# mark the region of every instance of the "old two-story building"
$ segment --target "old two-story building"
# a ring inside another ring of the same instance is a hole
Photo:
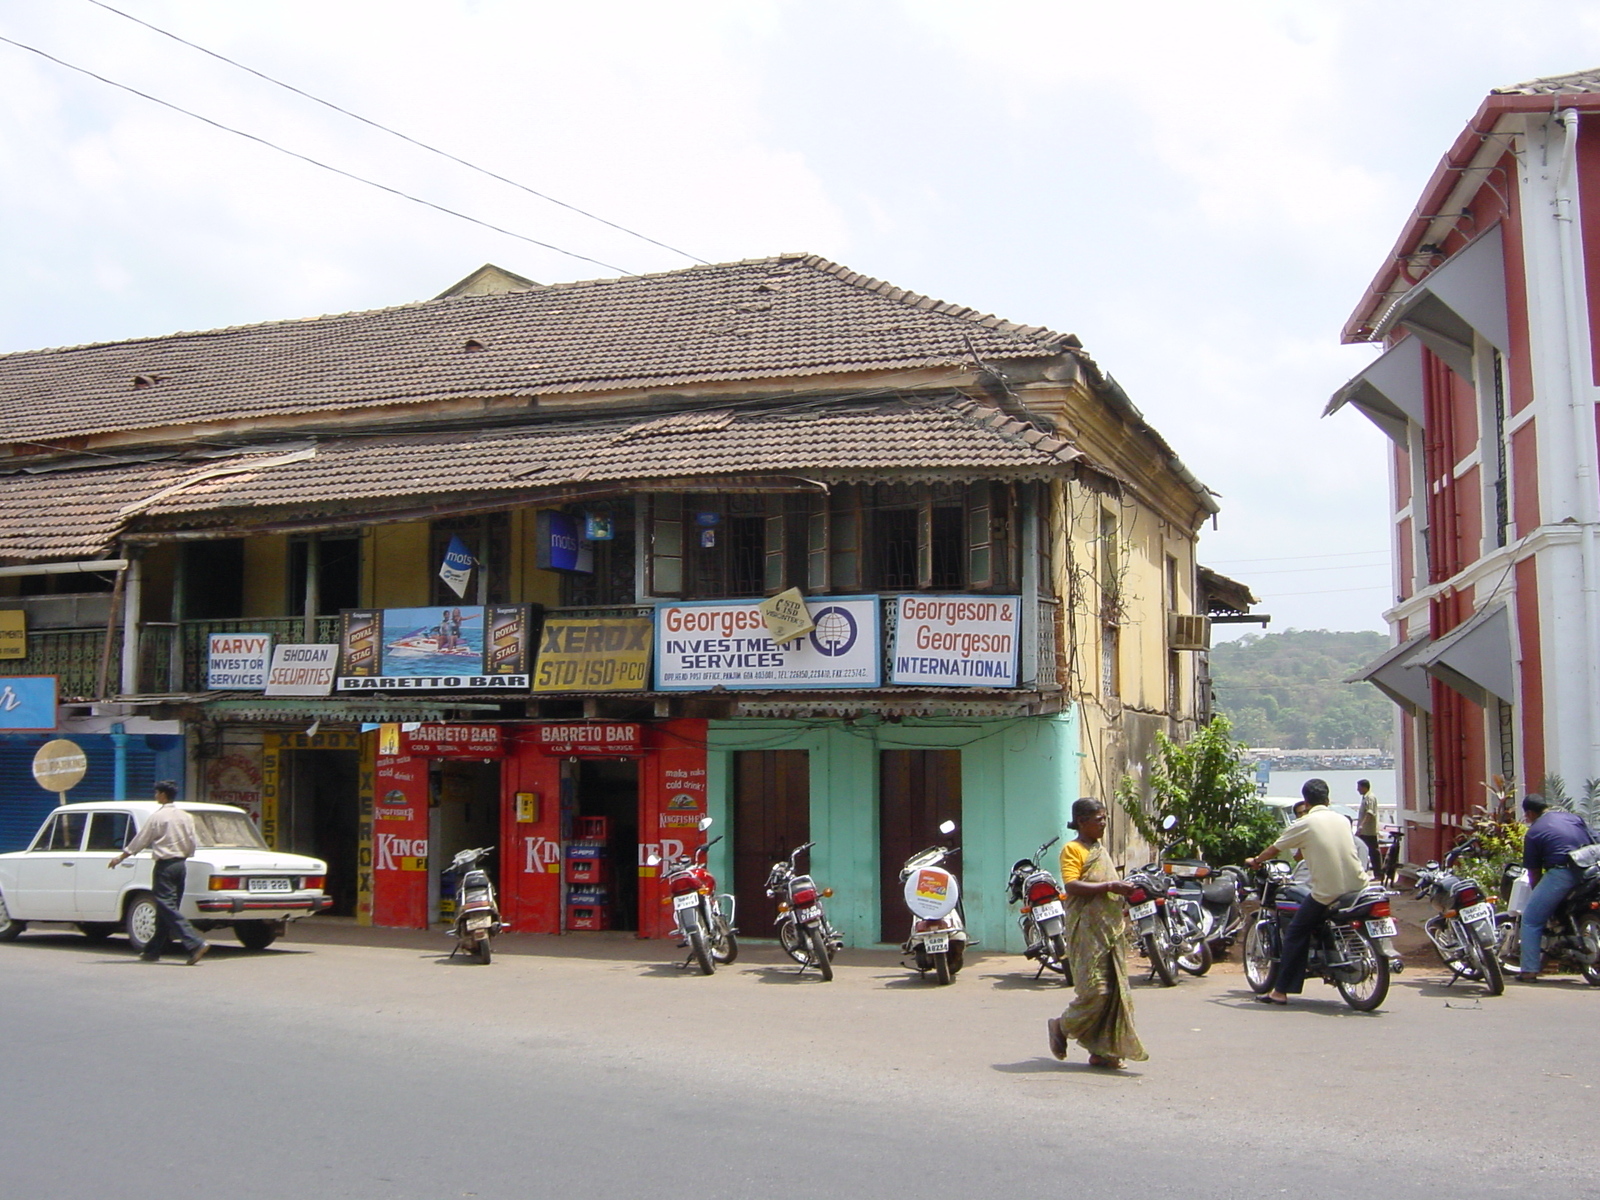
[[[1600,773],[1600,486],[1596,431],[1600,341],[1594,334],[1600,296],[1600,72],[1591,71],[1497,89],[1487,97],[1442,160],[1344,330],[1345,342],[1381,344],[1384,352],[1332,398],[1330,413],[1348,403],[1388,434],[1395,556],[1392,650],[1362,673],[1399,705],[1400,814],[1413,832],[1412,857],[1438,856],[1477,809],[1498,806],[1496,775],[1524,793],[1559,774],[1572,794]]]
[[[435,300],[385,310],[0,356],[5,457],[0,459],[0,610],[24,613],[26,654],[8,673],[59,680],[58,731],[105,759],[121,741],[123,782],[166,771],[184,778],[187,796],[244,804],[273,844],[327,858],[338,909],[368,923],[424,927],[440,913],[440,870],[461,847],[493,844],[507,916],[520,931],[609,928],[659,935],[670,922],[649,857],[698,843],[700,818],[714,817],[712,866],[737,898],[742,932],[770,934],[774,912],[761,887],[770,863],[809,840],[813,872],[837,891],[830,913],[854,945],[903,938],[897,870],[949,818],[959,821],[969,924],[992,947],[1013,933],[1002,887],[1012,860],[1063,829],[1073,798],[1108,793],[1159,730],[1181,737],[1194,727],[1207,625],[1195,554],[1197,532],[1218,505],[1074,338],[913,295],[813,256],[790,256],[546,287],[488,267]],[[805,632],[787,640],[767,599],[798,590]],[[14,813],[54,801],[8,779],[0,799]],[[7,735],[19,762],[47,734]]]

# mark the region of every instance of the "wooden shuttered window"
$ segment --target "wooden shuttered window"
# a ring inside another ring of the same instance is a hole
[[[830,591],[832,575],[829,496],[809,497],[806,518],[806,575],[804,587],[808,593],[818,594]]]
[[[656,494],[650,498],[650,526],[648,588],[650,594],[664,596],[682,596],[684,588],[684,542],[683,497],[678,494]]]
[[[763,533],[763,592],[770,597],[784,590],[788,587],[787,554],[789,519],[787,495],[777,494],[766,496]]]
[[[831,571],[831,588],[839,592],[857,592],[864,588],[863,553],[863,517],[860,488],[852,485],[837,487],[832,494],[830,508],[830,542],[827,553]]]

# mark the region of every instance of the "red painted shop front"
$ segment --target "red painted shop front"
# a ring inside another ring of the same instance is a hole
[[[498,850],[493,863],[503,915],[515,932],[553,933],[594,929],[636,930],[639,936],[665,936],[673,921],[648,856],[681,852],[705,840],[696,825],[706,811],[706,722],[695,720],[632,722],[578,720],[501,724],[498,769]],[[428,878],[446,867],[438,817],[429,820],[429,807],[439,808],[440,761],[425,748],[407,744],[407,754],[378,757],[373,847],[374,924],[426,928],[429,916]]]

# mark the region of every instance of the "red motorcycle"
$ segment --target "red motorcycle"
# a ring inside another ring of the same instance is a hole
[[[698,847],[690,854],[679,855],[666,862],[662,874],[673,905],[676,928],[682,940],[679,945],[687,945],[702,974],[712,975],[717,964],[731,964],[737,958],[738,946],[734,924],[734,897],[728,894],[716,895],[716,880],[706,866],[706,855],[710,848],[721,840],[720,836]],[[702,832],[711,826],[712,818],[706,817],[698,823]],[[662,861],[653,854],[649,864],[656,865]]]

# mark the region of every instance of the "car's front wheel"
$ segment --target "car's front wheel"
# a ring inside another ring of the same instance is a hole
[[[26,922],[17,920],[11,917],[5,905],[4,897],[0,895],[0,942],[15,940],[26,928]]]
[[[159,909],[152,895],[148,893],[138,893],[129,902],[125,915],[124,928],[131,946],[137,952],[142,954],[147,946],[155,937],[159,926]]]

